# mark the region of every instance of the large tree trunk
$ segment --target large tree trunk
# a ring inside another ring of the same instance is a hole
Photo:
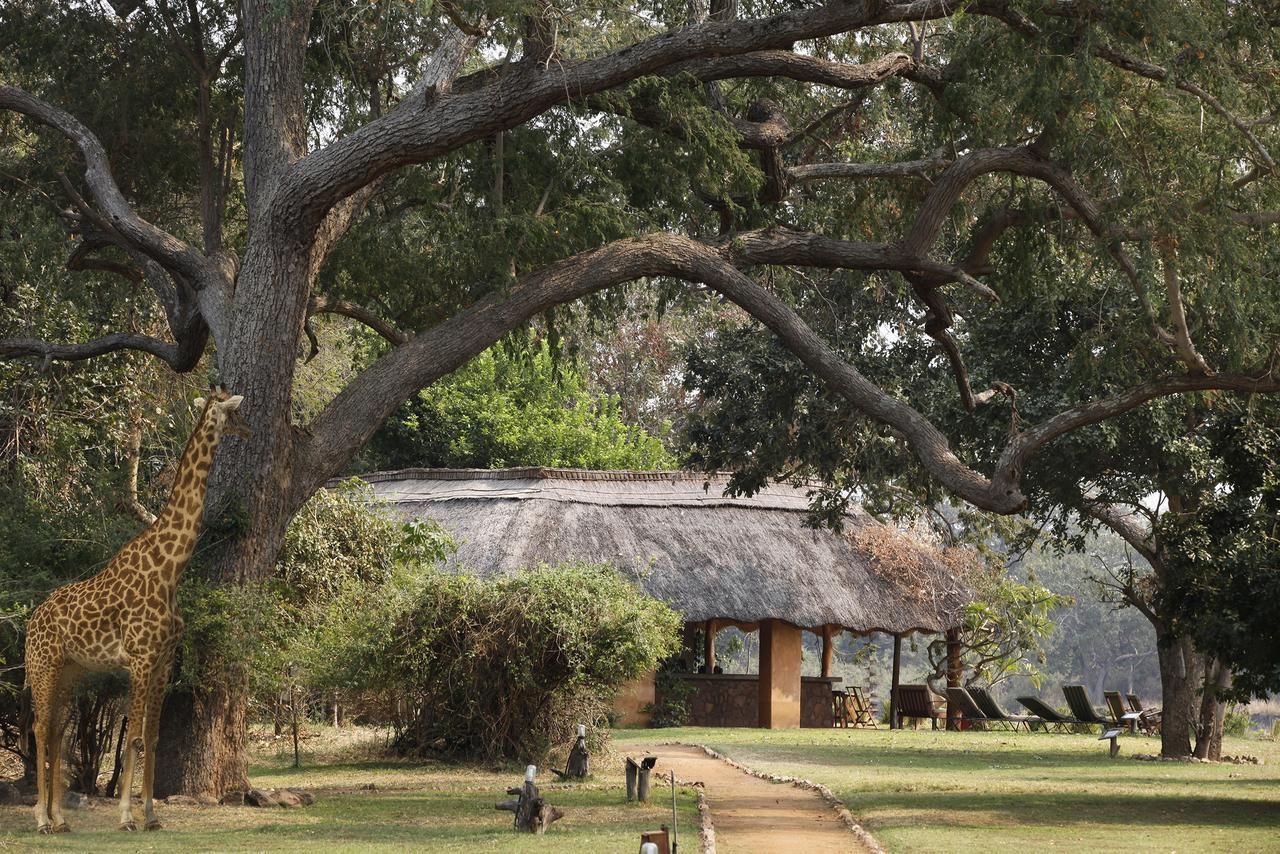
[[[163,706],[156,767],[155,794],[159,798],[174,794],[221,798],[227,791],[248,789],[246,742],[247,685],[220,686],[210,691],[171,690]]]
[[[1230,684],[1230,670],[1218,661],[1211,659],[1206,662],[1205,675],[1199,708],[1194,755],[1199,758],[1217,761],[1221,759],[1221,753],[1226,705],[1221,698],[1221,694]]]
[[[1171,639],[1157,629],[1158,655],[1162,686],[1161,756],[1172,758],[1190,757],[1192,751],[1191,738],[1196,722],[1196,690],[1202,683],[1203,665],[1200,657],[1194,650],[1189,640],[1184,638]]]

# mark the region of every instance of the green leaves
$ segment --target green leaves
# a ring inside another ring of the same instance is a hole
[[[658,439],[623,421],[617,400],[605,397],[593,398],[584,389],[582,380],[570,364],[558,364],[545,344],[528,355],[502,347],[490,349],[450,377],[422,391],[377,434],[356,465],[373,468],[438,467],[488,468],[528,466],[647,470],[672,467],[672,461]]]
[[[1212,470],[1196,500],[1180,512],[1163,515],[1158,532],[1165,545],[1170,579],[1160,601],[1169,611],[1176,629],[1193,637],[1198,648],[1228,664],[1234,672],[1229,696],[1243,701],[1280,690],[1280,546],[1280,405],[1269,397],[1246,402],[1227,399],[1217,401],[1200,426],[1197,436],[1205,468]]]

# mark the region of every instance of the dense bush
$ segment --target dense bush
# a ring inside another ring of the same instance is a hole
[[[532,569],[490,580],[438,571],[399,577],[359,603],[334,600],[330,620],[316,630],[315,660],[320,681],[337,687],[404,693],[409,712],[396,741],[405,754],[427,753],[538,761],[579,722],[601,725],[619,685],[653,669],[676,648],[681,617],[606,566],[575,564]]]

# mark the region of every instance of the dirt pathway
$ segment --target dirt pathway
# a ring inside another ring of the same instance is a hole
[[[698,747],[654,744],[628,744],[628,755],[637,756],[646,751],[658,755],[657,771],[674,770],[680,782],[702,782],[714,826],[717,854],[830,854],[869,851],[840,819],[833,808],[815,792],[788,784],[772,783],[752,776],[708,755]],[[681,852],[691,851],[697,839],[697,828],[680,829]]]

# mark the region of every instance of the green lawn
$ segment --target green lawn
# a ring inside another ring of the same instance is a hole
[[[69,812],[71,836],[36,837],[29,807],[0,807],[0,852],[34,850],[119,851],[347,851],[538,852],[635,851],[639,834],[668,820],[662,808],[625,805],[619,759],[631,741],[671,740],[709,745],[755,768],[804,777],[827,784],[891,852],[1022,852],[1064,847],[1093,852],[1280,851],[1280,744],[1258,741],[1230,741],[1225,752],[1261,755],[1267,764],[1261,767],[1137,762],[1126,756],[1159,749],[1154,739],[1124,737],[1121,758],[1108,760],[1104,745],[1091,736],[874,730],[786,731],[685,729],[620,731],[614,734],[614,757],[596,763],[597,776],[589,783],[561,788],[546,782],[544,791],[569,814],[542,840],[512,832],[508,814],[492,810],[506,786],[519,780],[522,769],[438,763],[410,764],[378,760],[366,734],[348,732],[337,742],[320,729],[304,754],[304,768],[292,769],[284,746],[258,746],[251,778],[257,787],[304,786],[319,792],[314,807],[284,811],[247,808],[159,806],[168,829],[154,834],[116,832],[113,804]],[[691,844],[696,823],[692,792],[682,789],[680,822]]]
[[[1135,753],[1159,753],[1157,739],[1123,737],[1121,757],[1111,761],[1097,736],[877,730],[781,731],[688,728],[660,731],[671,740],[705,744],[755,769],[802,777],[826,784],[890,852],[1023,852],[1062,847],[1092,852],[1280,851],[1280,746],[1273,742],[1229,739],[1224,753],[1262,756],[1265,766],[1139,762],[1127,757]],[[614,741],[653,740],[651,730],[616,732]]]
[[[597,763],[596,772],[588,783],[561,787],[540,775],[539,784],[550,801],[568,814],[541,838],[511,830],[511,813],[494,811],[494,802],[506,799],[504,789],[522,779],[523,769],[437,763],[406,764],[360,758],[361,751],[314,749],[301,770],[288,767],[291,756],[270,748],[258,750],[250,776],[255,787],[302,786],[318,793],[316,805],[292,810],[158,805],[158,812],[167,829],[154,833],[117,832],[114,804],[67,812],[72,834],[49,837],[36,836],[30,807],[0,807],[0,851],[161,851],[188,852],[220,851],[396,852],[418,850],[446,852],[579,852],[632,851],[638,849],[640,832],[670,822],[669,799],[647,806],[626,803],[620,760]],[[681,788],[681,828],[693,831],[697,824],[693,790]],[[373,782],[375,790],[359,788]]]

